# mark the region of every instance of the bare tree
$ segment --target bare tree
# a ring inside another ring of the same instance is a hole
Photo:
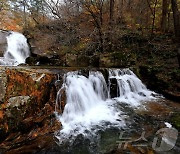
[[[58,19],[62,18],[61,13],[61,0],[55,0],[57,1],[51,0],[45,0],[46,7],[47,7],[55,18],[60,18]]]
[[[154,32],[155,23],[156,17],[156,8],[158,0],[152,0],[154,1],[148,0],[147,1],[148,5],[150,9],[151,13],[153,17],[152,22],[151,34],[155,33]],[[153,4],[153,8],[151,5],[151,1]]]
[[[82,9],[86,10],[93,20],[92,21],[92,22],[94,26],[97,30],[99,39],[99,49],[102,53],[104,49],[103,46],[103,29],[102,31],[103,25],[103,9],[105,0],[79,0],[80,3],[82,7]]]

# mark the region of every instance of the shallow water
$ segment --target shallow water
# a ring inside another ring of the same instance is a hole
[[[118,129],[117,127],[111,127],[104,130],[100,130],[96,132],[96,135],[90,137],[86,137],[81,134],[77,135],[73,141],[69,140],[62,143],[55,148],[50,150],[49,152],[66,153],[72,154],[76,153],[80,154],[91,153],[98,153],[96,154],[103,153],[139,153],[143,151],[143,153],[153,152],[158,153],[166,153],[163,151],[159,152],[152,148],[152,144],[156,135],[157,131],[163,128],[166,128],[165,122],[169,122],[173,125],[171,120],[169,116],[174,112],[175,113],[179,111],[169,106],[177,105],[164,99],[157,102],[150,102],[146,104],[146,108],[140,108],[135,110],[125,104],[118,106],[125,112],[126,110],[127,120],[127,126],[123,128]],[[179,136],[173,149],[167,151],[167,153],[171,154],[180,152],[179,145],[180,147],[180,139]],[[122,141],[130,141],[132,141],[125,148],[125,142],[120,146],[120,144],[123,138],[127,138]],[[141,136],[144,131],[144,136],[147,141],[138,140]],[[165,113],[160,112],[164,109]],[[157,112],[157,113],[153,115],[152,112]],[[161,137],[159,137],[159,142],[161,141]],[[156,106],[156,110],[155,110],[153,106]],[[140,145],[145,144],[145,147]],[[121,135],[122,133],[122,139],[120,135]],[[169,107],[171,108],[169,111]],[[158,113],[158,117],[156,114]]]
[[[97,131],[95,135],[89,136],[83,136],[81,133],[71,140],[69,139],[65,141],[65,140],[59,144],[59,140],[52,134],[42,136],[37,138],[33,140],[28,140],[13,147],[6,152],[8,153],[27,153],[54,154],[58,153],[65,154],[93,154],[110,153],[108,154],[115,153],[149,153],[147,152],[156,153],[166,153],[162,152],[155,151],[152,147],[152,143],[155,137],[157,136],[156,133],[159,130],[166,127],[165,122],[172,124],[172,126],[176,128],[173,122],[171,117],[175,114],[179,113],[180,109],[180,104],[175,103],[164,99],[162,99],[155,102],[149,102],[145,104],[143,108],[134,109],[126,104],[122,104],[118,106],[124,113],[125,111],[127,116],[126,123],[126,127],[118,129],[117,127],[112,127]],[[169,154],[176,154],[180,152],[179,145],[180,147],[180,139],[179,136],[173,149],[166,152]],[[126,140],[132,140],[133,142],[124,147],[125,143],[123,142],[122,146],[120,146],[120,141],[122,141],[121,134],[123,138],[130,138]],[[144,131],[145,133],[145,137],[148,141],[140,141],[134,142],[141,136]],[[147,145],[142,147],[138,146],[134,146],[135,143],[141,145],[143,142]],[[160,142],[161,138],[160,136],[159,140]]]

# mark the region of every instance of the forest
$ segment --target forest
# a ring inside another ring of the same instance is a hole
[[[76,67],[85,67],[89,66],[96,67],[136,67],[138,73],[154,79],[154,83],[150,83],[150,87],[155,87],[159,84],[159,89],[167,89],[172,92],[178,93],[179,85],[178,80],[180,76],[179,66],[180,60],[180,1],[178,0],[1,0],[0,5],[0,29],[19,31],[23,33],[28,39],[33,55],[25,61],[30,65],[35,65],[39,60],[42,65],[52,65]]]
[[[91,50],[102,52],[110,52],[120,49],[118,40],[120,36],[126,33],[133,33],[144,36],[149,36],[153,37],[154,35],[165,34],[172,35],[173,32],[178,43],[180,35],[179,7],[180,3],[178,0],[1,0],[0,5],[0,29],[9,30],[21,31],[25,32],[27,30],[44,26],[49,29],[53,33],[57,32],[60,38],[52,38],[61,44],[61,48],[65,48],[69,45],[76,50],[75,47],[80,48],[86,48],[86,50]],[[71,33],[71,36],[66,35]]]

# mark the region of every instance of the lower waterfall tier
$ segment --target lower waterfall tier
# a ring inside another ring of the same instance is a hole
[[[127,104],[132,107],[136,107],[142,106],[145,101],[149,101],[157,98],[154,96],[157,94],[147,89],[145,85],[141,81],[130,69],[109,69],[108,83],[107,83],[102,73],[98,71],[89,71],[89,75],[85,76],[81,75],[78,71],[74,72],[69,72],[64,75],[64,82],[62,86],[58,92],[57,97],[56,103],[57,109],[61,106],[61,100],[62,94],[66,96],[66,101],[63,113],[57,116],[60,121],[61,121],[63,128],[58,134],[57,136],[61,141],[63,137],[71,136],[71,135],[75,136],[79,134],[82,134],[87,136],[87,132],[94,133],[100,129],[104,129],[110,127],[124,127],[126,122],[124,120],[125,117],[124,114],[118,106],[120,104]],[[116,86],[116,97],[112,97],[112,89],[114,89],[112,82],[111,84],[112,79],[116,81],[115,88]]]

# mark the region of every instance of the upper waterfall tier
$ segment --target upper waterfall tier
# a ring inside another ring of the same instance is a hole
[[[22,63],[25,63],[26,58],[30,56],[30,50],[27,41],[26,37],[22,34],[17,32],[10,32],[10,34],[6,37],[7,41],[7,48],[4,54],[4,57],[0,57],[0,65],[6,65],[15,66]]]

